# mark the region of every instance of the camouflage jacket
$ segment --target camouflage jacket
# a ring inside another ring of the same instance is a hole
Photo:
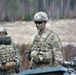
[[[32,47],[31,48],[31,52],[30,57],[31,55],[31,61],[32,59],[34,63],[34,61],[39,62],[41,61],[42,62],[45,61],[43,62],[47,61],[50,61],[52,66],[53,63],[54,65],[54,61],[61,59],[62,59],[61,45],[60,39],[59,38],[55,33],[50,30],[45,30],[47,31],[40,36],[39,34],[36,36],[35,36]]]
[[[3,45],[5,44],[0,45],[0,67],[1,69],[3,63],[4,64],[7,62],[13,61],[17,63],[18,66],[19,64],[19,59],[18,50],[13,42],[12,41],[11,45]]]

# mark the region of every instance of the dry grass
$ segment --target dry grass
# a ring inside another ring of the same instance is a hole
[[[17,44],[17,47],[19,51],[20,59],[20,71],[22,71],[28,69],[29,69],[30,65],[30,61],[28,61],[28,54],[29,53],[25,54],[25,51],[29,49],[31,45],[29,44],[23,44],[21,45]]]
[[[12,38],[16,44],[20,43],[19,44],[25,43],[26,44],[31,44],[33,40],[35,35],[36,35],[37,31],[37,30],[34,23],[32,21],[30,22],[25,22],[23,21],[21,22],[17,21],[19,22],[9,23],[2,23],[5,25],[0,25],[6,28],[8,32],[9,36],[10,34]],[[75,38],[76,34],[76,24],[75,26],[76,22],[76,19],[71,19],[73,20],[58,20],[50,21],[47,23],[47,27],[52,30],[56,33],[57,33],[60,38],[62,42],[63,45],[65,42],[65,44],[68,43],[76,43],[76,36]]]

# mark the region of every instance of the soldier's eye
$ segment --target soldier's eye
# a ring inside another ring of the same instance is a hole
[[[35,24],[40,24],[44,21],[34,21]]]

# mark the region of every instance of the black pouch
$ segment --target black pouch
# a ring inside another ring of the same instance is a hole
[[[0,37],[0,45],[5,44],[6,45],[10,45],[11,43],[11,37],[9,36],[5,37]]]

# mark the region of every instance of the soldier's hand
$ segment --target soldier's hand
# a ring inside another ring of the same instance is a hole
[[[6,63],[4,68],[6,69],[4,70],[10,70],[14,68],[15,68],[16,64],[16,63],[12,61],[13,62],[8,62]]]

